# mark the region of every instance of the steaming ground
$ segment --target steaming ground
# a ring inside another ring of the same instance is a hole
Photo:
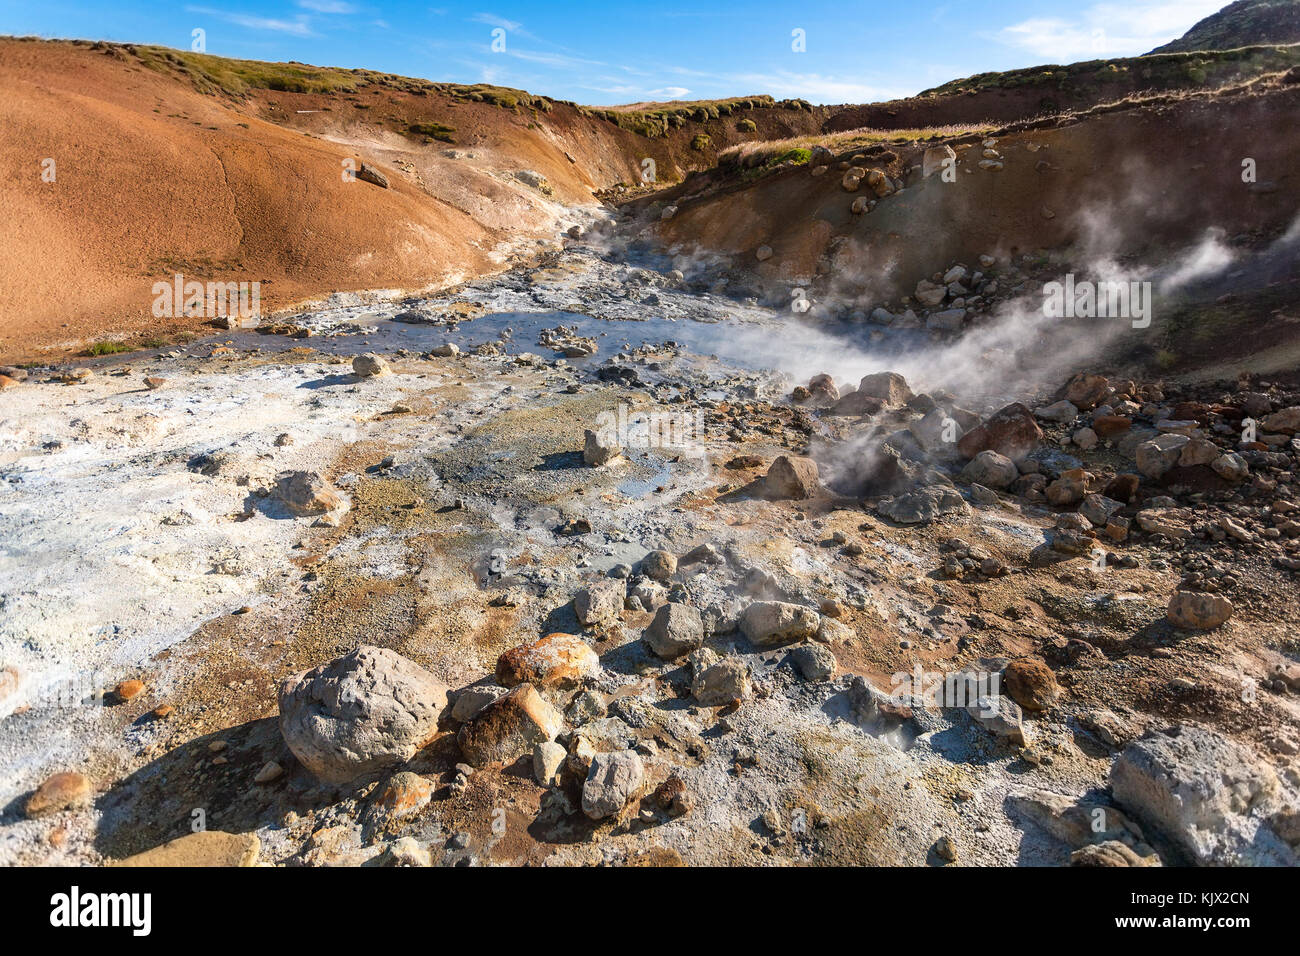
[[[634,607],[593,636],[611,714],[592,725],[602,748],[638,747],[653,780],[677,773],[698,802],[686,816],[598,829],[525,773],[480,770],[429,805],[406,829],[441,862],[936,863],[935,841],[948,836],[969,864],[1067,863],[1073,846],[1014,811],[1016,801],[1074,800],[1104,787],[1113,755],[1080,731],[1081,721],[1111,716],[1133,736],[1159,721],[1127,695],[1185,672],[1165,657],[1126,664],[1125,680],[1078,687],[1067,709],[1033,717],[1030,747],[1009,750],[964,713],[918,714],[908,728],[862,721],[850,674],[887,689],[899,671],[999,665],[1065,632],[1111,647],[1162,616],[1178,573],[1156,561],[1131,570],[1036,571],[1027,559],[1054,527],[1049,511],[1002,502],[916,529],[868,514],[856,498],[771,503],[741,494],[778,454],[797,453],[826,430],[784,401],[792,383],[826,371],[845,383],[880,370],[902,371],[917,389],[952,389],[979,411],[1050,393],[1067,363],[1022,302],[954,345],[921,330],[847,330],[700,291],[693,278],[627,261],[608,248],[576,246],[534,268],[401,304],[346,296],[290,320],[311,338],[240,333],[134,361],[99,364],[80,385],[40,375],[7,393],[0,429],[0,662],[12,675],[0,698],[0,863],[95,863],[147,849],[187,831],[192,808],[205,807],[211,828],[258,835],[264,859],[291,864],[361,863],[383,855],[390,839],[367,824],[371,796],[315,784],[286,751],[276,722],[275,682],[367,643],[396,649],[457,690],[486,681],[502,651],[546,632],[582,633],[571,602],[577,590],[661,548],[682,556],[707,543],[723,560],[683,566],[679,593],[720,623],[712,646],[751,667],[755,697],[735,711],[693,706],[684,674],[649,657],[640,638],[652,612]],[[785,649],[759,649],[720,625],[757,598],[836,608],[844,628],[831,643],[840,674],[826,681],[802,681]],[[630,449],[626,459],[599,469],[582,464],[583,432],[620,405],[700,411],[706,428],[693,449]],[[22,796],[58,769],[87,773],[99,792],[94,808],[57,821],[22,818]],[[346,499],[326,520],[293,517],[265,491],[280,471],[320,471]],[[972,590],[935,572],[954,536],[1018,570]],[[538,340],[556,326],[577,327],[565,340],[595,342],[597,353],[564,360]],[[392,375],[353,376],[350,357],[374,349],[390,357]],[[452,779],[458,758],[439,745],[416,766],[434,779]],[[144,694],[123,702],[93,699],[128,677],[144,680]],[[268,784],[254,779],[269,760],[288,769]],[[1260,620],[1251,640],[1273,640],[1280,623]],[[433,358],[427,350],[450,342],[468,354]],[[611,357],[633,377],[603,378]],[[506,808],[507,827],[494,829],[494,808]]]

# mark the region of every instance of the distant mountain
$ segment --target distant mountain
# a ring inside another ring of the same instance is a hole
[[[1245,46],[1267,44],[1286,44],[1300,42],[1300,0],[1238,0],[1196,24],[1182,37],[1155,49],[1151,53],[1167,53],[1233,49]]]

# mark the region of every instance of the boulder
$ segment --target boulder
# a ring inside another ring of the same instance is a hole
[[[1078,511],[1095,527],[1105,527],[1111,518],[1124,507],[1123,503],[1099,494],[1091,494],[1084,498]]]
[[[799,500],[811,498],[816,494],[819,487],[819,477],[817,464],[811,458],[781,455],[776,459],[762,480],[760,489],[764,497],[779,500],[795,499]]]
[[[24,812],[27,818],[32,819],[69,809],[76,809],[90,805],[93,799],[93,785],[88,777],[78,772],[59,772],[49,777],[29,796],[24,806]]]
[[[1012,403],[999,410],[979,425],[966,432],[958,442],[958,450],[965,458],[973,458],[981,451],[992,450],[1014,460],[1024,457],[1038,445],[1044,435],[1029,409],[1021,403]]]
[[[1138,469],[1145,476],[1154,480],[1162,477],[1177,464],[1184,448],[1191,441],[1187,436],[1176,434],[1161,434],[1136,446],[1135,456]]]
[[[749,604],[740,616],[740,629],[751,642],[760,646],[772,646],[809,639],[816,635],[820,626],[820,616],[817,611],[795,604],[777,601],[760,601]]]
[[[947,289],[945,285],[932,282],[928,280],[921,280],[917,285],[914,291],[914,295],[920,305],[926,308],[933,308],[940,305],[947,296]]]
[[[886,406],[899,406],[905,404],[915,396],[903,376],[897,373],[885,371],[868,375],[861,379],[856,394],[881,400]]]
[[[1072,422],[1078,417],[1079,408],[1067,400],[1062,400],[1053,404],[1035,409],[1034,414],[1037,418],[1058,423],[1065,424]]]
[[[583,812],[589,819],[600,820],[618,814],[636,795],[644,782],[644,770],[641,759],[633,750],[611,753],[598,753],[593,757],[588,775],[583,786],[581,803]]]
[[[1300,432],[1300,406],[1292,406],[1266,416],[1260,422],[1261,430],[1269,432],[1293,434]]]
[[[1109,382],[1104,376],[1093,374],[1079,373],[1070,380],[1065,389],[1065,399],[1081,409],[1089,410],[1103,404],[1112,392]]]
[[[354,357],[352,364],[354,374],[360,377],[371,377],[389,374],[391,370],[386,360],[377,354],[371,353],[365,353]]]
[[[622,455],[622,447],[612,440],[607,441],[602,439],[597,432],[590,430],[585,430],[583,455],[584,463],[593,467],[598,467],[606,464]]]
[[[1022,657],[1010,661],[1004,670],[1003,679],[1007,695],[1024,709],[1034,711],[1046,710],[1055,704],[1059,696],[1059,688],[1052,670],[1045,662],[1036,658]]]
[[[389,182],[385,174],[378,169],[366,163],[362,162],[354,175],[357,180],[369,183],[385,189],[389,188]]]
[[[704,647],[692,653],[690,660],[692,671],[692,694],[700,705],[708,707],[727,706],[749,699],[753,692],[750,667],[742,658],[731,656],[721,658]]]
[[[538,744],[533,750],[533,771],[536,782],[541,786],[549,787],[557,784],[560,770],[568,756],[564,747],[552,741],[548,741]]]
[[[1082,468],[1068,469],[1061,473],[1058,479],[1046,485],[1045,493],[1049,503],[1057,507],[1066,507],[1077,504],[1085,499],[1088,475]]]
[[[1205,438],[1193,438],[1182,448],[1178,462],[1179,467],[1194,467],[1204,465],[1210,465],[1223,454],[1215,443]]]
[[[343,505],[343,498],[330,482],[318,473],[311,471],[287,471],[277,475],[273,496],[285,504],[292,513],[299,516],[318,515],[333,511]]]
[[[1186,629],[1205,630],[1219,627],[1231,617],[1234,609],[1231,601],[1221,595],[1183,590],[1179,590],[1173,595],[1168,606],[1167,619],[1173,626]]]
[[[641,573],[652,579],[661,583],[668,583],[676,571],[678,562],[676,557],[673,553],[663,550],[654,550],[647,553],[641,562]]]
[[[1006,489],[1019,477],[1019,472],[1015,464],[1009,458],[991,449],[979,453],[966,465],[961,474],[961,479],[969,483],[977,483],[989,488]]]
[[[955,308],[931,313],[926,320],[926,327],[931,330],[949,332],[960,332],[964,327],[966,308]]]
[[[941,485],[926,487],[891,498],[882,499],[876,506],[877,513],[900,524],[928,524],[943,516],[965,513],[969,508],[959,492],[950,487]]]
[[[621,580],[605,579],[594,583],[580,590],[574,598],[575,613],[581,623],[586,626],[597,626],[615,623],[620,619],[626,595],[626,586]]]
[[[516,686],[505,695],[487,706],[459,732],[458,741],[465,760],[476,768],[495,764],[508,764],[531,752],[536,745],[553,740],[563,727],[563,719],[559,712],[541,696],[533,685],[525,683]]]
[[[1233,452],[1224,455],[1211,462],[1211,467],[1218,475],[1228,481],[1235,483],[1243,481],[1250,476],[1249,465],[1241,455]]]
[[[142,868],[245,867],[257,866],[261,845],[256,833],[230,833],[214,830],[205,830],[188,834],[151,849],[112,863],[113,867]]]
[[[408,760],[436,735],[439,715],[446,705],[447,691],[444,685],[417,664],[391,650],[365,645],[341,657],[283,680],[279,688],[280,729],[286,744],[306,769],[325,782],[340,784],[376,774]]]
[[[791,662],[802,677],[808,681],[824,681],[830,679],[837,671],[838,663],[834,653],[825,644],[819,643],[799,645],[790,652]]]
[[[496,679],[504,688],[527,682],[541,688],[572,688],[600,670],[599,658],[593,649],[580,637],[563,633],[552,633],[532,642],[519,645],[503,653],[498,660],[495,673]]]
[[[1193,862],[1203,865],[1296,865],[1296,854],[1273,830],[1263,812],[1278,788],[1278,778],[1271,767],[1242,745],[1214,731],[1189,725],[1182,725],[1152,733],[1127,745],[1113,764],[1109,777],[1114,798],[1119,806],[1176,844]]]
[[[934,175],[943,171],[947,164],[955,168],[956,158],[955,150],[951,146],[944,145],[930,147],[925,150],[922,160],[922,178],[927,179]]]
[[[644,641],[658,657],[670,660],[691,652],[701,646],[704,636],[704,627],[702,617],[697,609],[689,605],[678,603],[668,603],[659,607],[652,622],[643,634]]]

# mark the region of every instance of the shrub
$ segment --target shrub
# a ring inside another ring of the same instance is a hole
[[[738,122],[736,127],[738,131],[752,133],[757,131],[756,123],[750,119],[743,119]]]
[[[698,151],[705,151],[710,145],[711,141],[708,135],[701,133],[695,135],[691,142],[691,149]]]

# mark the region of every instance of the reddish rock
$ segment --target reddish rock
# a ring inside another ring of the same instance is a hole
[[[1059,689],[1052,670],[1042,661],[1036,658],[1024,657],[1012,660],[1007,664],[1003,676],[1007,695],[1024,709],[1036,711],[1047,709],[1055,703],[1059,695]]]
[[[28,818],[34,818],[59,811],[87,806],[91,801],[93,796],[92,782],[84,775],[77,772],[57,773],[45,780],[28,799],[25,806],[25,813]]]
[[[461,729],[458,739],[464,757],[472,766],[481,767],[492,764],[507,764],[532,751],[535,745],[554,739],[563,727],[563,718],[539,693],[530,683],[518,685],[503,697],[483,708],[472,722]]]
[[[1140,486],[1140,477],[1135,474],[1122,474],[1115,477],[1108,482],[1102,492],[1105,497],[1125,503],[1131,503],[1135,498]]]
[[[958,450],[966,458],[973,458],[984,450],[992,450],[1014,460],[1022,457],[1035,448],[1042,438],[1043,434],[1030,410],[1023,403],[1012,403],[999,410],[988,419],[962,436],[958,443]]]
[[[507,688],[526,682],[544,688],[573,686],[599,669],[599,661],[595,652],[580,637],[563,633],[552,633],[533,642],[519,645],[503,653],[498,660],[495,675],[498,683]]]
[[[1116,415],[1108,415],[1104,416],[1094,416],[1092,427],[1100,439],[1107,439],[1122,434],[1130,429],[1133,421],[1128,417]]]
[[[123,701],[127,701],[137,696],[144,691],[145,687],[144,683],[137,679],[129,679],[121,682],[117,685],[114,692],[117,698]]]
[[[1082,410],[1092,409],[1103,403],[1110,395],[1112,390],[1108,381],[1104,376],[1084,373],[1079,373],[1070,380],[1066,387],[1065,398]]]

